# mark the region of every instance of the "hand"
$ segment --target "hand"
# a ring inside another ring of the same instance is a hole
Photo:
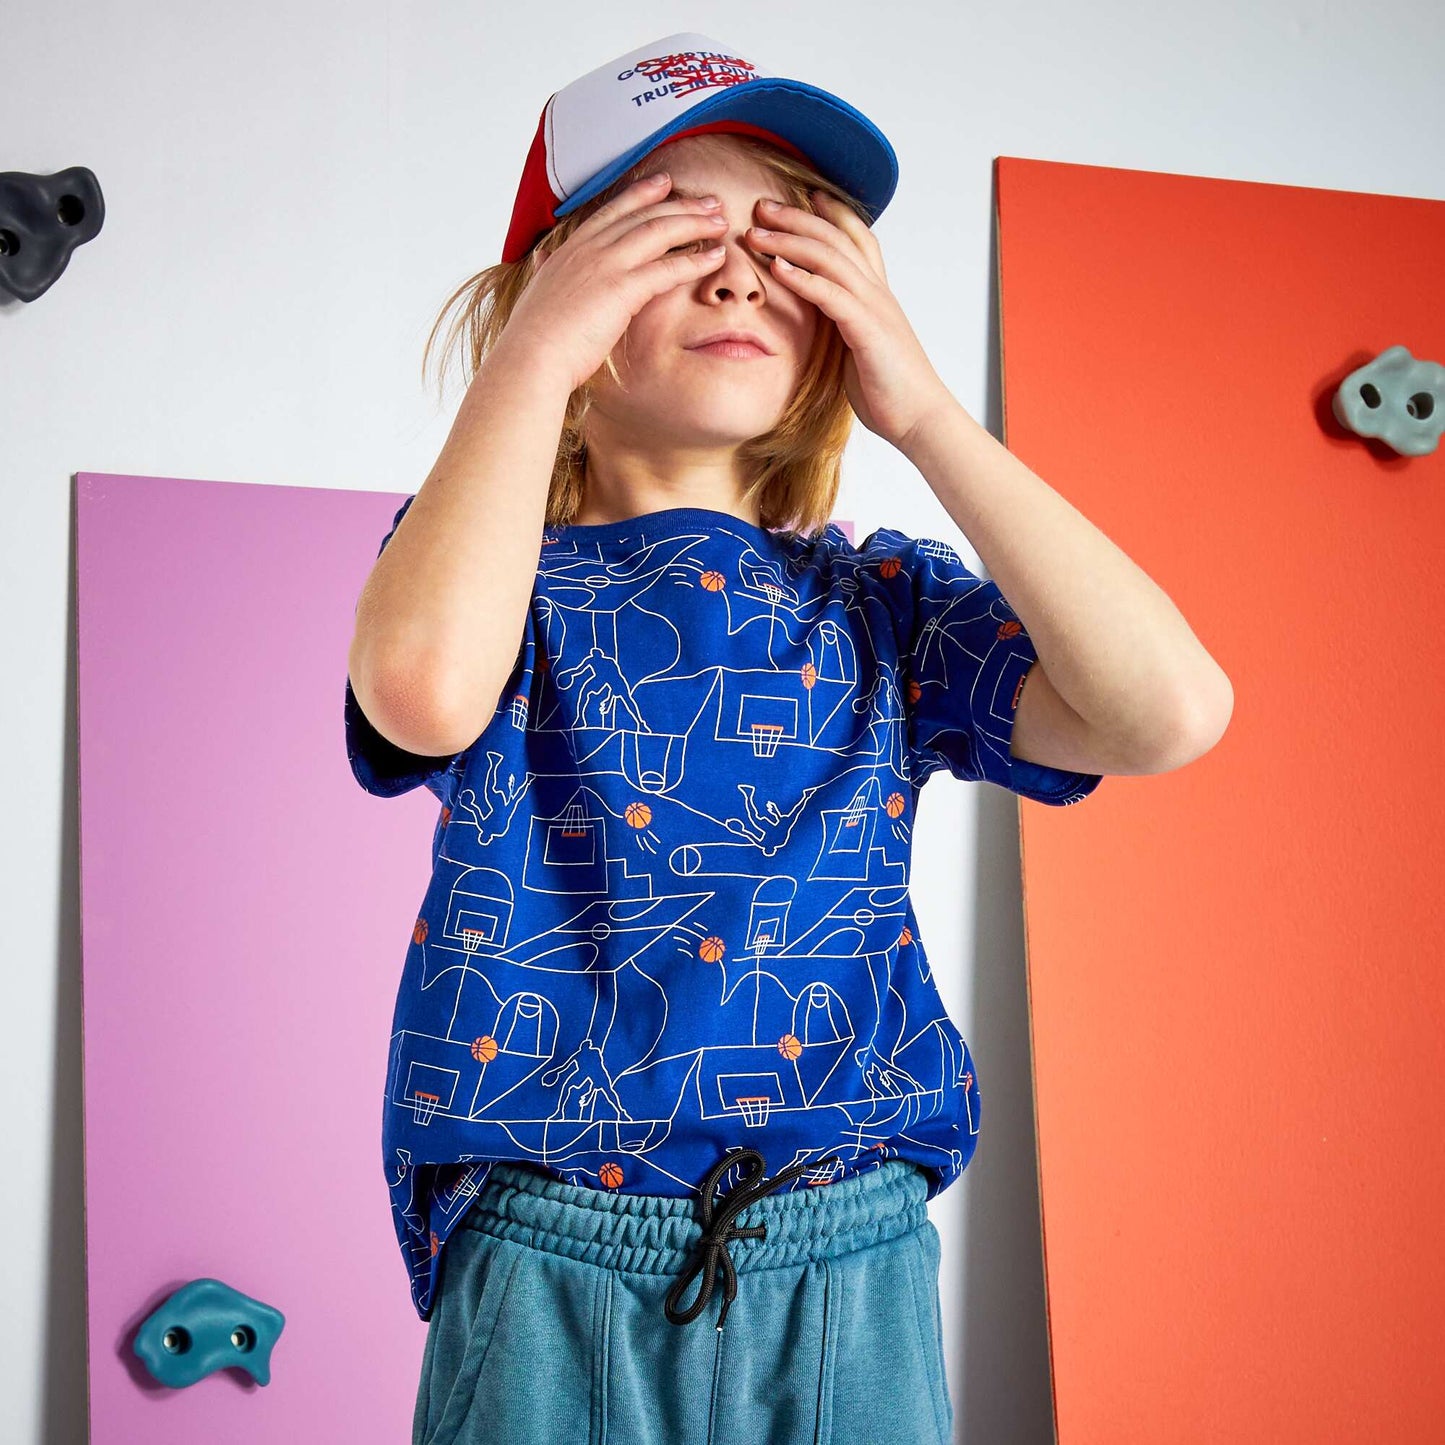
[[[723,253],[709,254],[706,247],[725,238],[727,227],[712,220],[722,212],[691,199],[667,198],[672,181],[651,176],[634,183],[592,214],[550,253],[540,239],[533,254],[535,268],[497,344],[527,350],[529,363],[555,366],[570,391],[588,380],[606,360],[636,314],[652,298],[676,286],[692,282],[722,264]]]
[[[770,274],[833,318],[849,350],[843,377],[849,401],[862,424],[899,448],[932,408],[953,399],[934,369],[887,283],[881,251],[873,232],[851,208],[827,193],[815,190],[812,197],[821,215],[786,205],[771,211],[758,202],[759,224],[773,232],[765,237],[748,231],[748,243],[771,258]]]

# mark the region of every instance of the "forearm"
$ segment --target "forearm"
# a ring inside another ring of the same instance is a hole
[[[1121,549],[994,437],[949,394],[914,431],[901,448],[927,480],[1027,629],[1049,680],[1061,697],[1091,726],[1120,741],[1120,750],[1142,758],[1163,756],[1178,746],[1182,735],[1196,737],[1224,725],[1233,702],[1228,677],[1198,640],[1173,602]]]
[[[464,395],[443,450],[375,565],[358,601],[350,664],[353,685],[390,689],[405,699],[415,726],[455,731],[457,748],[473,740],[491,715],[515,658],[536,575],[549,488],[569,392],[567,385],[525,353],[501,344],[486,358]]]

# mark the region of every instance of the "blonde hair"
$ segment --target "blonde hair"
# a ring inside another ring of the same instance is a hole
[[[847,348],[833,320],[819,308],[814,343],[789,404],[772,430],[741,445],[737,451],[750,479],[742,499],[746,506],[757,501],[762,525],[809,535],[821,530],[830,519],[838,492],[841,458],[855,418],[842,381]],[[462,303],[446,337],[439,379],[444,392],[446,359],[461,337],[464,373],[468,386],[502,332],[533,275],[539,253],[555,251],[589,215],[647,172],[651,156],[642,158],[601,193],[556,222],[519,260],[490,266],[467,280],[448,298],[428,337],[422,361],[423,382],[434,340],[449,310]],[[582,501],[585,457],[584,421],[591,403],[594,377],[574,390],[567,405],[549,489],[545,526],[566,525],[575,515]],[[857,201],[803,161],[761,138],[731,133],[711,133],[688,138],[703,146],[740,148],[777,178],[788,203],[817,214],[808,192],[815,187],[840,199],[866,222],[869,218]],[[602,364],[615,383],[621,381],[611,355]]]

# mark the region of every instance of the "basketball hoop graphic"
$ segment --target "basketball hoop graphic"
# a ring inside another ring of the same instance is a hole
[[[429,1125],[440,1103],[440,1095],[417,1090],[413,1092],[412,1101],[415,1122],[419,1125],[424,1126]]]
[[[775,605],[781,601],[783,596],[782,588],[778,584],[768,581],[762,581],[761,586],[762,590],[770,602]]]
[[[782,735],[783,729],[781,724],[758,722],[750,723],[753,747],[753,756],[758,757],[770,757],[774,756],[778,742]]]
[[[475,928],[463,927],[461,931],[465,950],[468,955],[474,955],[484,940],[483,931]]]
[[[804,1176],[810,1184],[816,1185],[830,1182],[841,1174],[844,1168],[843,1160],[839,1159],[829,1163],[824,1163],[811,1168],[806,1171]]]
[[[769,1107],[771,1101],[769,1095],[761,1096],[736,1096],[735,1101],[741,1110],[746,1128],[765,1125],[768,1119]]]
[[[561,837],[568,839],[581,839],[587,836],[587,818],[581,803],[573,801],[565,808],[560,827]]]

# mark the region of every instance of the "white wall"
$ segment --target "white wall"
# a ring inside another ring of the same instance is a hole
[[[419,381],[420,348],[440,304],[459,281],[498,256],[521,163],[547,94],[608,57],[670,31],[700,30],[843,96],[877,121],[901,156],[900,190],[877,228],[894,289],[940,373],[970,412],[999,434],[991,163],[996,154],[1432,198],[1445,194],[1445,10],[1426,1],[1145,5],[1042,0],[1032,6],[848,2],[819,7],[556,3],[550,9],[394,0],[143,6],[75,0],[5,10],[0,168],[46,173],[79,163],[96,171],[107,199],[106,226],[38,302],[0,304],[0,487],[5,806],[0,813],[6,1095],[0,1262],[0,1435],[16,1444],[83,1440],[85,1363],[74,652],[72,474],[83,470],[400,491],[420,485],[447,433],[457,393],[441,407]],[[1051,1438],[1014,808],[1009,794],[939,776],[926,790],[916,835],[915,902],[949,1008],[974,1050],[986,1099],[980,1150],[963,1179],[931,1206],[944,1238],[943,1293],[958,1437],[988,1445],[1036,1445]],[[839,514],[951,540],[972,555],[919,474],[860,426],[847,463]],[[1045,478],[1067,497],[1068,475]],[[411,1308],[398,1275],[397,1311]]]

